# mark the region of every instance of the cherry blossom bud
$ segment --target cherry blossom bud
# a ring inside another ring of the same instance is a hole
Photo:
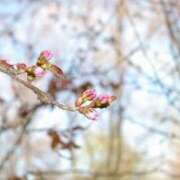
[[[93,108],[89,108],[85,114],[84,114],[87,118],[95,121],[95,119],[96,121],[99,115]]]
[[[93,100],[96,98],[96,91],[93,89],[88,89],[84,91],[81,96],[84,100],[92,101]]]
[[[93,101],[96,97],[96,91],[93,89],[88,89],[84,91],[76,101],[75,105],[77,106],[81,106],[82,105],[86,102],[89,101]]]
[[[99,98],[99,101],[103,104],[110,103],[116,99],[116,97],[115,96],[103,95],[99,95],[98,100]]]
[[[109,96],[107,95],[99,95],[98,100],[101,102],[99,103],[105,104],[109,102]]]
[[[36,67],[34,71],[35,76],[38,77],[42,77],[45,73],[45,71],[40,67]]]
[[[95,108],[104,108],[109,106],[116,98],[115,96],[111,96],[104,94],[100,95],[99,95],[96,100],[95,103]]]
[[[76,100],[75,104],[77,107],[81,106],[83,103],[83,99],[84,98],[80,97]]]
[[[53,53],[52,52],[48,50],[45,50],[41,52],[40,57],[44,57],[45,59],[49,61],[53,56]]]
[[[13,65],[8,63],[7,60],[0,60],[0,65],[5,68],[8,69],[14,69],[14,66]]]
[[[27,68],[27,65],[23,63],[19,63],[15,65],[15,67],[18,71],[23,72],[25,72]]]

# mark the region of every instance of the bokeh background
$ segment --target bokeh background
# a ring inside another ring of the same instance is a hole
[[[180,0],[174,0],[0,0],[0,59],[6,59],[11,63],[23,62],[30,65],[35,63],[40,52],[45,49],[51,50],[54,54],[53,62],[62,68],[67,78],[65,82],[59,81],[50,74],[34,83],[37,87],[50,93],[58,101],[72,106],[78,94],[89,87],[94,88],[100,93],[104,93],[116,95],[117,99],[110,108],[101,111],[98,120],[94,122],[87,119],[78,113],[64,111],[52,106],[46,106],[40,103],[31,91],[13,81],[6,75],[0,72],[0,180],[86,180],[169,180],[180,179],[180,143],[180,115]],[[65,148],[52,148],[52,142],[57,136],[70,144]]]

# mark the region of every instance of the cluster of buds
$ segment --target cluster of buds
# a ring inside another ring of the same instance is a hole
[[[11,68],[17,71],[18,74],[26,73],[27,75],[27,79],[28,81],[32,81],[38,78],[43,77],[43,76],[47,71],[51,71],[55,76],[59,78],[63,77],[63,71],[57,66],[49,62],[52,59],[53,55],[51,51],[45,50],[46,51],[42,51],[39,56],[35,65],[29,66],[23,63],[19,63],[14,65],[11,65],[5,62],[2,62],[7,66],[5,67]]]
[[[93,89],[89,89],[87,90],[86,90],[82,93],[81,94],[77,99],[75,103],[76,107],[78,107],[79,112],[86,116],[88,118],[92,120],[96,120],[98,116],[98,114],[96,110],[96,109],[100,108],[99,109],[105,108],[111,105],[111,103],[117,98],[114,96],[112,96],[104,94],[97,95],[96,91]]]

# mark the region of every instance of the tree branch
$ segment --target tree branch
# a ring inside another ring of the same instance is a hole
[[[10,77],[26,87],[31,90],[36,94],[38,99],[43,103],[51,105],[54,105],[60,109],[70,111],[77,111],[78,109],[79,108],[69,106],[58,102],[49,94],[41,90],[27,81],[24,80],[18,77],[19,72],[15,69],[8,67],[3,63],[2,63],[0,59],[0,72],[4,73]]]

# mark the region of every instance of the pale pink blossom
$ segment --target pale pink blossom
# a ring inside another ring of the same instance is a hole
[[[93,121],[97,120],[97,119],[99,115],[94,109],[90,108],[89,108],[87,112],[86,111],[85,115],[88,119],[95,120]]]
[[[34,72],[36,77],[42,77],[45,73],[45,71],[40,67],[36,67],[35,71]]]
[[[45,50],[41,52],[40,56],[41,56],[47,59],[48,60],[49,60],[53,57],[53,53],[52,52],[48,50]]]

